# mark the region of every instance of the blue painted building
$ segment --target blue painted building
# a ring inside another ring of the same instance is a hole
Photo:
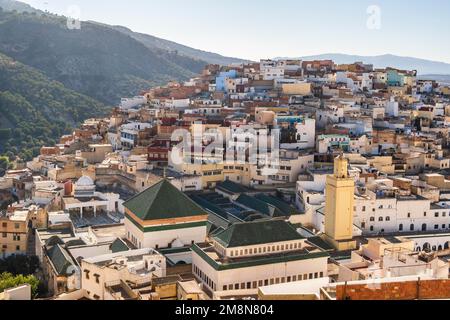
[[[403,86],[404,84],[404,75],[400,74],[397,70],[387,70],[387,82],[388,86]]]
[[[225,82],[227,78],[231,78],[233,79],[237,77],[237,71],[235,70],[229,70],[231,71],[221,72],[217,78],[216,76],[216,91],[221,92],[225,92]]]

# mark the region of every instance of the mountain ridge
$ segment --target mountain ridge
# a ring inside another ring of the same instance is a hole
[[[66,87],[92,97],[104,103],[113,105],[119,102],[120,98],[134,95],[153,86],[163,84],[171,80],[186,80],[200,72],[207,62],[197,59],[197,60],[171,52],[150,49],[140,42],[127,35],[113,29],[86,22],[82,23],[81,30],[69,30],[66,24],[67,18],[50,14],[33,14],[5,12],[0,12],[0,52],[21,62],[44,72],[49,78],[62,82]]]
[[[105,24],[93,21],[89,21],[90,23],[94,23],[108,27],[128,35],[147,46],[149,48],[156,48],[169,51],[175,51],[188,57],[200,59],[212,64],[228,65],[230,64],[251,61],[249,60],[232,57],[228,57],[215,53],[204,50],[194,48],[168,40],[164,39],[148,34],[133,31],[129,28],[122,26]]]

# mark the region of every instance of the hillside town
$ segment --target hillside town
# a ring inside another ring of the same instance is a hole
[[[0,260],[23,255],[39,259],[35,275],[44,291],[34,296],[29,285],[5,289],[0,295],[0,300],[34,299],[67,300],[399,300],[450,299],[449,263],[450,259],[450,86],[437,81],[420,80],[415,70],[379,69],[361,62],[339,65],[330,60],[311,61],[293,60],[262,60],[258,63],[238,63],[227,66],[207,65],[201,74],[185,82],[171,82],[164,86],[152,88],[135,97],[122,99],[107,118],[87,120],[70,134],[62,136],[57,145],[42,147],[39,156],[6,172],[0,179]]]

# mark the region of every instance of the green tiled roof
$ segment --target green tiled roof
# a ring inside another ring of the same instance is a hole
[[[257,257],[252,257],[248,259],[235,262],[219,263],[212,258],[206,253],[195,243],[192,248],[192,251],[198,255],[212,267],[216,270],[220,271],[243,268],[246,268],[264,265],[287,263],[287,262],[303,260],[323,258],[329,258],[329,253],[321,251],[309,253],[305,251],[300,252],[296,254],[286,255],[263,256]]]
[[[215,235],[213,238],[222,245],[227,248],[256,245],[263,244],[296,240],[304,239],[290,224],[282,220],[265,220],[263,221],[259,221],[240,223],[234,224],[225,230]]]
[[[110,246],[110,250],[114,253],[122,252],[130,250],[130,249],[122,239],[118,238],[115,240],[114,240]]]
[[[299,214],[299,211],[295,208],[287,203],[278,198],[271,196],[270,196],[263,194],[259,194],[255,196],[257,199],[270,204],[276,207],[286,215],[294,215]]]
[[[56,244],[47,250],[47,254],[54,267],[58,275],[72,275],[67,273],[67,271],[69,267],[74,265],[74,264],[72,260],[66,251],[58,244]]]
[[[218,188],[228,192],[235,193],[244,193],[249,191],[249,189],[241,185],[236,183],[229,180],[225,180],[225,181],[218,184],[217,187]]]
[[[142,220],[156,220],[207,215],[208,213],[182,192],[172,185],[168,180],[165,179],[142,192],[124,203],[125,207]]]
[[[250,196],[243,194],[239,196],[239,197],[236,201],[241,204],[245,206],[261,213],[270,217],[283,217],[287,215],[282,212],[282,211],[275,206],[266,202],[262,201]]]
[[[308,238],[308,242],[309,242],[315,246],[326,251],[334,251],[335,249],[334,247],[329,244],[319,236],[315,236],[315,237]]]

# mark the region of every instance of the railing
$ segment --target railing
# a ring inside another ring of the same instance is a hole
[[[120,279],[118,280],[113,281],[105,282],[104,286],[105,284],[105,287],[110,287],[117,286],[121,284],[121,280]]]

